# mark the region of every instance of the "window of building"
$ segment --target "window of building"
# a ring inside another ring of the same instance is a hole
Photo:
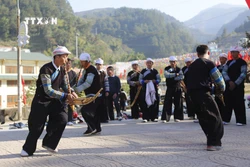
[[[23,66],[23,73],[26,74],[34,74],[34,67],[32,66]]]
[[[17,102],[18,102],[18,96],[16,95],[7,95],[7,107],[15,107]]]
[[[17,87],[17,81],[15,80],[7,80],[7,87]]]
[[[5,73],[17,73],[17,66],[5,66]]]

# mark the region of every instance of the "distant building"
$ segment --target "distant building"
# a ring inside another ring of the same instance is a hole
[[[242,47],[245,48],[246,48],[249,41],[248,38],[240,38],[240,39],[237,43],[237,45]]]
[[[217,44],[214,42],[210,42],[208,45],[208,46],[210,50],[210,52],[217,52],[218,50],[218,44]]]
[[[0,108],[14,107],[18,100],[17,94],[18,90],[17,83],[17,52],[12,51],[6,52],[1,52],[0,50]],[[21,55],[21,67],[20,67],[22,78],[24,79],[25,83],[25,88],[27,89],[28,87],[38,76],[40,68],[46,63],[52,60],[52,57],[49,57],[43,54],[34,52],[22,52]]]

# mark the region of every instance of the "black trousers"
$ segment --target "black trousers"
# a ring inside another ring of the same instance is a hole
[[[145,109],[143,111],[143,120],[145,120],[150,121],[148,120],[155,121],[153,120],[158,119],[158,113],[157,100],[154,104],[149,107],[145,107]]]
[[[162,120],[166,120],[166,114],[170,116],[172,115],[172,103],[174,102],[174,106],[175,104],[174,113],[174,119],[178,119],[182,120],[184,119],[183,110],[183,102],[181,97],[181,93],[182,93],[181,89],[175,88],[167,88],[164,101],[164,105],[162,115]],[[172,100],[174,97],[174,101]]]
[[[195,110],[192,100],[191,102],[191,98],[189,94],[190,93],[185,93],[185,97],[187,109],[188,117],[195,117]]]
[[[143,100],[143,96],[142,89],[137,99],[134,104],[131,108],[131,114],[132,118],[137,119],[139,118],[139,111],[143,111],[144,107]],[[130,103],[132,104],[135,98],[137,91],[137,89],[130,89]]]
[[[159,99],[158,92],[156,92],[156,100],[153,105],[152,105],[148,107],[145,100],[146,93],[145,89],[141,90],[144,92],[142,92],[143,96],[143,120],[145,120],[150,121],[148,120],[154,121],[154,119],[158,119],[159,107],[158,109]]]
[[[107,98],[108,113],[109,115],[110,120],[114,120],[114,112],[113,103],[114,103],[117,114],[117,118],[118,117],[122,116],[120,110],[119,97],[117,93],[117,96],[114,100],[113,97],[114,94],[112,93],[111,92]]]
[[[100,115],[100,122],[107,122],[109,120],[108,115],[107,109],[106,100],[104,96],[104,95],[103,93],[102,97],[99,98],[101,98],[100,103],[97,109],[97,111]]]
[[[222,99],[221,99],[216,96],[215,95],[215,100],[218,106],[222,120],[223,120],[226,107],[225,109],[226,105],[225,107],[225,99],[223,102]]]
[[[224,129],[221,117],[219,111],[218,107],[214,99],[209,92],[200,90],[196,90],[198,91],[191,91],[190,94],[191,100],[193,101],[195,108],[195,113],[196,113],[199,120],[200,125],[205,134],[207,138],[207,145],[210,146],[221,146],[221,137],[222,139],[224,133]]]
[[[223,115],[223,121],[228,122],[232,121],[231,120],[232,112],[233,109],[235,114],[236,120],[236,122],[239,123],[246,124],[246,111],[244,97],[244,87],[237,87],[232,91],[231,91],[228,89],[227,88],[224,94],[225,102],[226,106],[225,108],[225,112]]]
[[[120,99],[120,110],[125,111],[126,111],[126,101]]]
[[[49,120],[46,129],[47,133],[43,139],[42,145],[48,147],[55,150],[60,140],[64,130],[67,123],[67,113],[65,112],[66,108],[66,105],[61,103],[59,100],[54,100],[49,103],[51,104],[42,104],[38,103],[36,99],[33,99],[31,110],[28,120],[28,123],[29,133],[23,146],[23,149],[30,155],[31,155],[35,152],[38,138],[39,138],[43,131],[47,117],[48,116],[49,116]]]
[[[72,122],[73,120],[73,110],[71,106],[69,105],[67,106],[68,112],[68,122]]]
[[[81,110],[80,110],[84,119],[88,126],[88,129],[92,131],[94,130],[101,131],[100,122],[100,115],[98,111],[97,113],[97,108],[99,107],[100,101],[101,100],[99,96],[97,99],[89,104],[85,105],[82,106]]]

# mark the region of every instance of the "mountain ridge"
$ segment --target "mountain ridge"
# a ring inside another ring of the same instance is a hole
[[[175,54],[182,54],[185,52],[190,52],[195,44],[195,40],[191,36],[186,28],[183,23],[179,21],[173,17],[155,9],[146,9],[121,7],[110,11],[106,7],[102,10],[94,10],[87,12],[77,13],[76,15],[80,16],[83,18],[95,18],[95,22],[92,28],[92,32],[97,31],[101,33],[113,36],[117,38],[121,38],[124,43],[135,50],[136,52],[140,52],[144,53],[148,57],[164,57],[169,56]]]
[[[184,23],[187,27],[192,28],[198,29],[206,34],[209,34],[215,37],[218,32],[223,25],[228,23],[234,19],[241,13],[247,9],[245,6],[237,5],[223,4],[219,4],[214,6],[213,6],[206,9],[202,11],[198,14],[192,18],[184,22]]]

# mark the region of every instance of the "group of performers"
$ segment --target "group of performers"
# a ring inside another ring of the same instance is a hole
[[[93,135],[101,132],[101,127],[100,122],[103,122],[114,119],[113,102],[117,112],[117,118],[121,119],[120,107],[118,105],[119,93],[121,89],[119,78],[114,75],[114,69],[111,65],[107,69],[107,75],[101,68],[103,60],[99,58],[95,62],[96,68],[91,63],[91,56],[87,53],[82,53],[79,58],[83,70],[80,78],[75,80],[75,84],[71,84],[72,80],[72,75],[76,76],[76,74],[70,74],[69,68],[65,68],[65,64],[69,63],[68,55],[71,54],[66,47],[58,46],[53,52],[53,60],[41,67],[39,75],[36,84],[36,92],[31,106],[31,110],[28,121],[29,132],[20,155],[24,157],[32,156],[36,149],[37,141],[43,131],[46,122],[48,117],[45,137],[43,138],[42,147],[53,153],[58,153],[57,147],[68,120],[68,115],[66,110],[72,111],[72,107],[77,99],[79,93],[84,92],[87,98],[94,98],[89,103],[82,105],[80,111],[87,125],[84,135]],[[220,55],[221,65],[217,68],[209,58],[209,48],[205,45],[199,45],[196,50],[198,58],[194,61],[188,57],[185,61],[186,66],[181,69],[177,65],[177,59],[174,55],[169,58],[170,65],[165,68],[164,73],[167,87],[161,119],[165,123],[169,122],[172,114],[172,103],[174,103],[174,121],[179,122],[184,119],[183,112],[182,93],[184,90],[189,118],[194,119],[196,114],[200,125],[207,138],[207,151],[215,151],[221,149],[221,139],[223,135],[223,126],[230,123],[233,108],[235,113],[237,126],[241,126],[246,124],[246,117],[244,99],[244,81],[247,71],[247,65],[245,61],[239,58],[240,51],[238,47],[234,47],[230,50],[232,54],[233,60],[228,60],[225,54]],[[161,81],[161,78],[157,70],[153,68],[154,60],[150,58],[146,58],[146,68],[140,70],[138,61],[132,61],[132,69],[127,76],[127,82],[130,88],[131,114],[134,119],[139,119],[139,111],[142,111],[143,122],[154,121],[158,121],[159,105],[158,86]]]

